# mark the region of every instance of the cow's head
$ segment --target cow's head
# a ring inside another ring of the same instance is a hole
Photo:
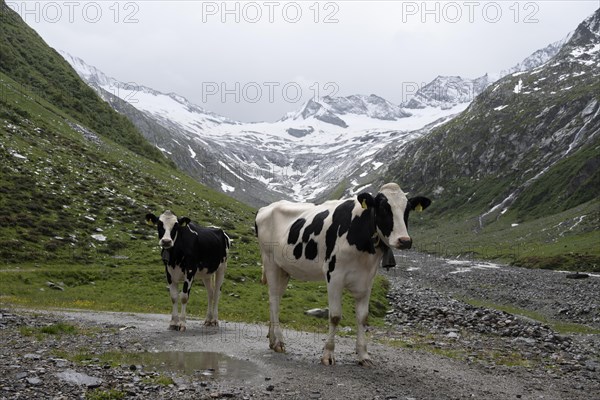
[[[159,241],[159,246],[165,249],[169,249],[175,245],[177,238],[179,228],[185,227],[190,221],[190,219],[186,217],[179,218],[169,210],[167,210],[157,218],[153,213],[146,214],[146,220],[148,224],[157,226]]]
[[[358,200],[364,208],[373,209],[375,216],[375,223],[378,236],[387,246],[399,249],[410,249],[412,245],[412,240],[408,233],[408,217],[411,210],[421,211],[426,208],[431,204],[431,200],[421,196],[408,198],[398,185],[394,183],[389,183],[382,186],[374,199],[369,193],[363,193],[358,195]]]

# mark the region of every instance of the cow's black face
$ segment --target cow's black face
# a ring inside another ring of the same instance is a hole
[[[412,199],[408,199],[405,194],[396,183],[389,183],[381,187],[379,194],[373,199],[370,195],[366,194],[359,195],[359,201],[363,202],[363,207],[367,208],[370,207],[375,207],[375,222],[378,235],[385,244],[391,247],[399,249],[410,249],[412,245],[412,240],[408,233],[408,220],[409,212],[417,208],[424,209],[432,202],[428,199],[423,197],[419,197]]]
[[[178,235],[178,231],[181,227],[186,225],[190,221],[186,217],[179,219],[171,211],[167,210],[157,218],[154,214],[148,214],[146,217],[147,221],[151,222],[157,226],[159,241],[159,246],[165,249],[169,249],[174,246]]]

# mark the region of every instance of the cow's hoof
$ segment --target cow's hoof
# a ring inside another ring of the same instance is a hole
[[[283,343],[279,343],[274,347],[274,351],[278,353],[284,353],[285,351],[285,345]]]
[[[367,358],[366,359],[360,360],[359,361],[359,365],[367,368],[371,368],[375,366],[374,362],[371,359]]]
[[[179,328],[179,331],[182,332],[186,331],[186,327],[185,325],[181,325]]]
[[[284,343],[280,342],[276,342],[278,343],[270,344],[270,348],[276,352],[279,353],[284,353],[285,351],[285,347]]]
[[[169,330],[178,331],[180,330],[180,327],[177,325],[169,325],[169,329],[168,327]]]
[[[321,359],[321,363],[324,365],[335,365],[335,359],[333,355],[329,355],[331,356],[323,356]]]
[[[219,322],[216,320],[211,320],[213,321],[207,320],[204,323],[204,325],[208,327],[213,326],[217,327],[218,325],[219,327]]]

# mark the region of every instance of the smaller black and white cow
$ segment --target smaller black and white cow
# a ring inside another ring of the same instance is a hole
[[[391,248],[408,249],[413,245],[407,229],[410,210],[423,210],[432,203],[429,199],[421,196],[408,198],[396,183],[388,183],[380,188],[379,193],[374,197],[368,193],[362,193],[352,198],[325,202],[320,205],[282,201],[276,202],[260,209],[256,217],[256,227],[263,263],[263,282],[268,282],[270,310],[269,338],[270,348],[280,353],[285,350],[282,331],[279,325],[279,314],[280,302],[290,277],[311,281],[325,280],[327,284],[329,311],[329,333],[321,360],[326,365],[334,364],[335,333],[342,316],[342,292],[344,288],[348,289],[355,299],[356,305],[357,334],[356,349],[360,365],[370,366],[372,362],[367,351],[365,330],[367,321],[370,295],[374,278],[384,253]]]
[[[171,211],[167,210],[158,217],[151,213],[146,215],[146,222],[157,227],[162,259],[163,260],[172,303],[172,317],[168,328],[175,330],[186,331],[186,307],[194,279],[197,275],[202,279],[207,290],[208,298],[208,304],[205,325],[210,326],[218,326],[218,302],[227,264],[227,256],[230,243],[230,239],[222,229],[214,227],[202,227],[192,222],[186,217],[178,218]],[[178,313],[178,299],[181,299],[181,314]],[[183,282],[183,288],[180,294],[178,288],[179,282]]]

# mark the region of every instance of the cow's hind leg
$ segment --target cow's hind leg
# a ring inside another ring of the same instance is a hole
[[[338,282],[332,277],[328,285],[329,322],[329,333],[324,348],[323,354],[320,362],[325,365],[335,365],[335,360],[334,354],[335,346],[335,336],[342,317],[342,298],[343,284],[342,282]]]
[[[276,352],[285,352],[285,345],[283,339],[283,334],[280,326],[279,319],[280,302],[289,280],[289,275],[282,269],[275,265],[271,265],[270,268],[266,269],[266,277],[268,282],[270,311],[269,340],[269,346]]]
[[[179,331],[186,331],[186,308],[189,298],[194,277],[196,271],[192,270],[185,271],[185,280],[183,285],[183,289],[180,296],[181,300],[181,313],[179,321]]]
[[[224,280],[226,266],[226,262],[222,262],[216,272],[202,278],[207,291],[208,303],[207,308],[207,312],[204,324],[206,326],[218,326],[218,305],[221,287]]]
[[[214,326],[218,326],[218,308],[221,292],[221,287],[223,283],[227,266],[227,259],[221,263],[219,267],[215,273],[215,282],[214,280],[215,285],[213,294],[212,313],[212,320],[209,322]]]

